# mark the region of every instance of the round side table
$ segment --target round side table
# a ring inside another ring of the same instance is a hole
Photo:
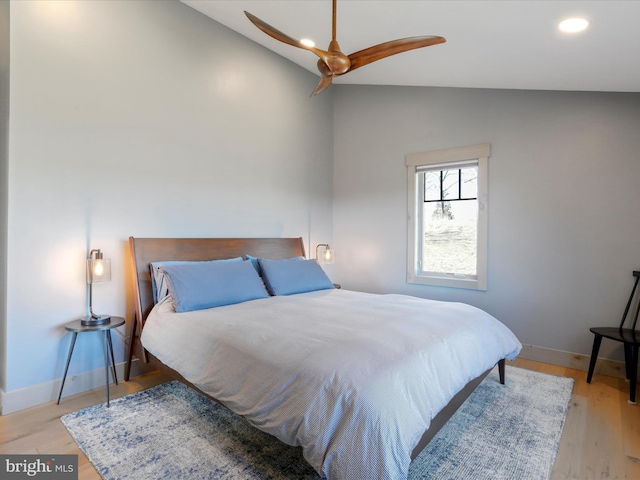
[[[114,381],[116,385],[118,384],[115,367],[115,363],[112,343],[111,330],[125,324],[125,319],[121,317],[111,317],[111,321],[105,324],[92,326],[82,325],[80,319],[70,322],[65,325],[65,330],[72,332],[73,334],[67,360],[64,374],[59,394],[57,404],[59,404],[64,386],[77,336],[80,333],[93,332],[98,331],[102,331],[105,367],[106,384],[107,406],[109,408],[109,370],[111,366]]]

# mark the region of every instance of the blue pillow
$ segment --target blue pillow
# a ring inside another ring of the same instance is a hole
[[[316,260],[302,260],[298,261],[280,260],[273,260],[259,259],[258,262],[260,266],[264,282],[269,292],[273,295],[287,295],[334,288],[332,283]]]
[[[164,272],[160,270],[160,267],[167,265],[189,264],[196,263],[226,262],[231,261],[243,261],[242,257],[237,257],[233,258],[207,261],[165,261],[153,262],[150,264],[152,288],[154,303],[158,303],[169,294],[167,281]]]
[[[230,262],[192,262],[188,264],[167,265],[160,267],[168,277],[169,290],[175,303],[176,312],[185,312],[239,303],[261,298],[268,298],[268,294],[265,289],[260,277],[252,266],[250,261]]]
[[[260,275],[262,274],[259,263],[260,258],[252,256],[248,254],[247,253],[246,258],[246,259],[251,261],[253,266]],[[286,260],[305,260],[305,257],[301,256],[296,256],[298,257],[293,257],[285,259]]]

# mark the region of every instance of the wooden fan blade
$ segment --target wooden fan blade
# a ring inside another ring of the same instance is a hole
[[[435,36],[422,36],[420,37],[412,37],[385,42],[348,55],[351,62],[350,71],[384,58],[400,53],[414,49],[425,47],[446,42],[445,37]]]
[[[287,35],[275,28],[271,26],[257,17],[246,11],[245,10],[245,14],[252,23],[258,28],[268,35],[275,39],[292,46],[305,49],[309,48],[302,44],[297,40]]]
[[[329,77],[334,75],[329,65],[328,65],[321,59],[320,58],[317,62],[317,67],[322,77]]]
[[[332,76],[328,76],[330,77],[322,77],[317,85],[315,89],[310,96],[312,97],[322,92],[331,86],[332,82]]]
[[[286,44],[313,52],[326,63],[327,63],[335,56],[326,51],[305,45],[268,24],[257,17],[246,11],[244,13],[253,24],[262,31],[273,38]]]

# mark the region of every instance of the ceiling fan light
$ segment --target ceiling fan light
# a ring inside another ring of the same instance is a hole
[[[589,24],[588,20],[581,18],[570,18],[566,19],[559,23],[558,28],[562,31],[568,33],[575,33],[583,31],[587,28]]]
[[[300,40],[300,42],[301,44],[308,47],[315,47],[315,42],[309,39],[305,38],[304,38]]]

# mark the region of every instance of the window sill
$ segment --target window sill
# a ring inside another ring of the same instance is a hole
[[[413,275],[409,274],[407,277],[407,283],[434,286],[446,287],[486,291],[486,281],[479,279],[474,279],[451,276],[421,275]]]

